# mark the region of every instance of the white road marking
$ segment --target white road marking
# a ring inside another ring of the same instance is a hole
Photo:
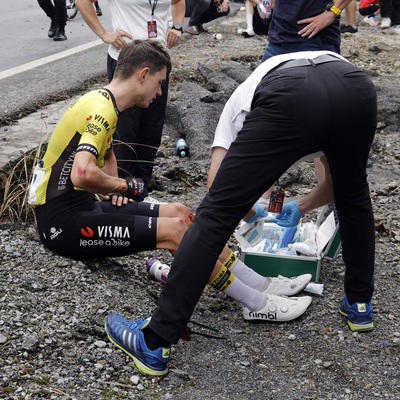
[[[69,49],[65,51],[37,60],[27,63],[23,65],[0,72],[0,80],[1,80],[26,71],[49,63],[66,57],[83,51],[99,45],[104,43],[100,38],[98,40]]]

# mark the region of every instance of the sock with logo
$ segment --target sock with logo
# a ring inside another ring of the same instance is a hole
[[[229,270],[238,278],[244,283],[248,286],[260,292],[264,292],[269,285],[270,279],[259,274],[245,264],[232,252],[223,264]]]
[[[217,275],[208,284],[219,291],[224,293],[235,300],[239,301],[252,311],[257,311],[263,308],[266,304],[266,296],[262,293],[248,286],[238,278],[228,269],[222,264],[221,267]]]

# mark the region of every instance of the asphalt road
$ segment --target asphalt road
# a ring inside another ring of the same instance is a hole
[[[106,73],[106,61],[107,45],[101,42],[87,26],[79,13],[74,20],[68,21],[66,29],[68,41],[56,42],[46,36],[50,21],[38,4],[36,0],[1,0],[0,5],[0,86],[2,95],[0,99],[0,122],[6,118],[14,115],[21,110],[34,109],[36,105],[59,93],[69,93],[80,86],[89,79]],[[111,29],[111,22],[106,1],[99,1],[103,11],[102,22],[107,29]]]

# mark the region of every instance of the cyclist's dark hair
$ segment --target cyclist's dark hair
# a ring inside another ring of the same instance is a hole
[[[122,48],[118,57],[117,64],[114,76],[124,80],[128,79],[137,70],[148,66],[151,74],[157,73],[165,67],[167,67],[167,74],[169,74],[171,70],[171,60],[167,50],[162,44],[157,41],[151,40],[133,40],[132,42],[125,44]]]

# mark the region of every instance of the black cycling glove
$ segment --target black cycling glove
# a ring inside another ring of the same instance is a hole
[[[148,195],[144,182],[141,179],[137,178],[128,177],[124,179],[127,181],[128,188],[125,192],[121,194],[124,196],[132,199],[135,201],[140,202],[144,200]]]

